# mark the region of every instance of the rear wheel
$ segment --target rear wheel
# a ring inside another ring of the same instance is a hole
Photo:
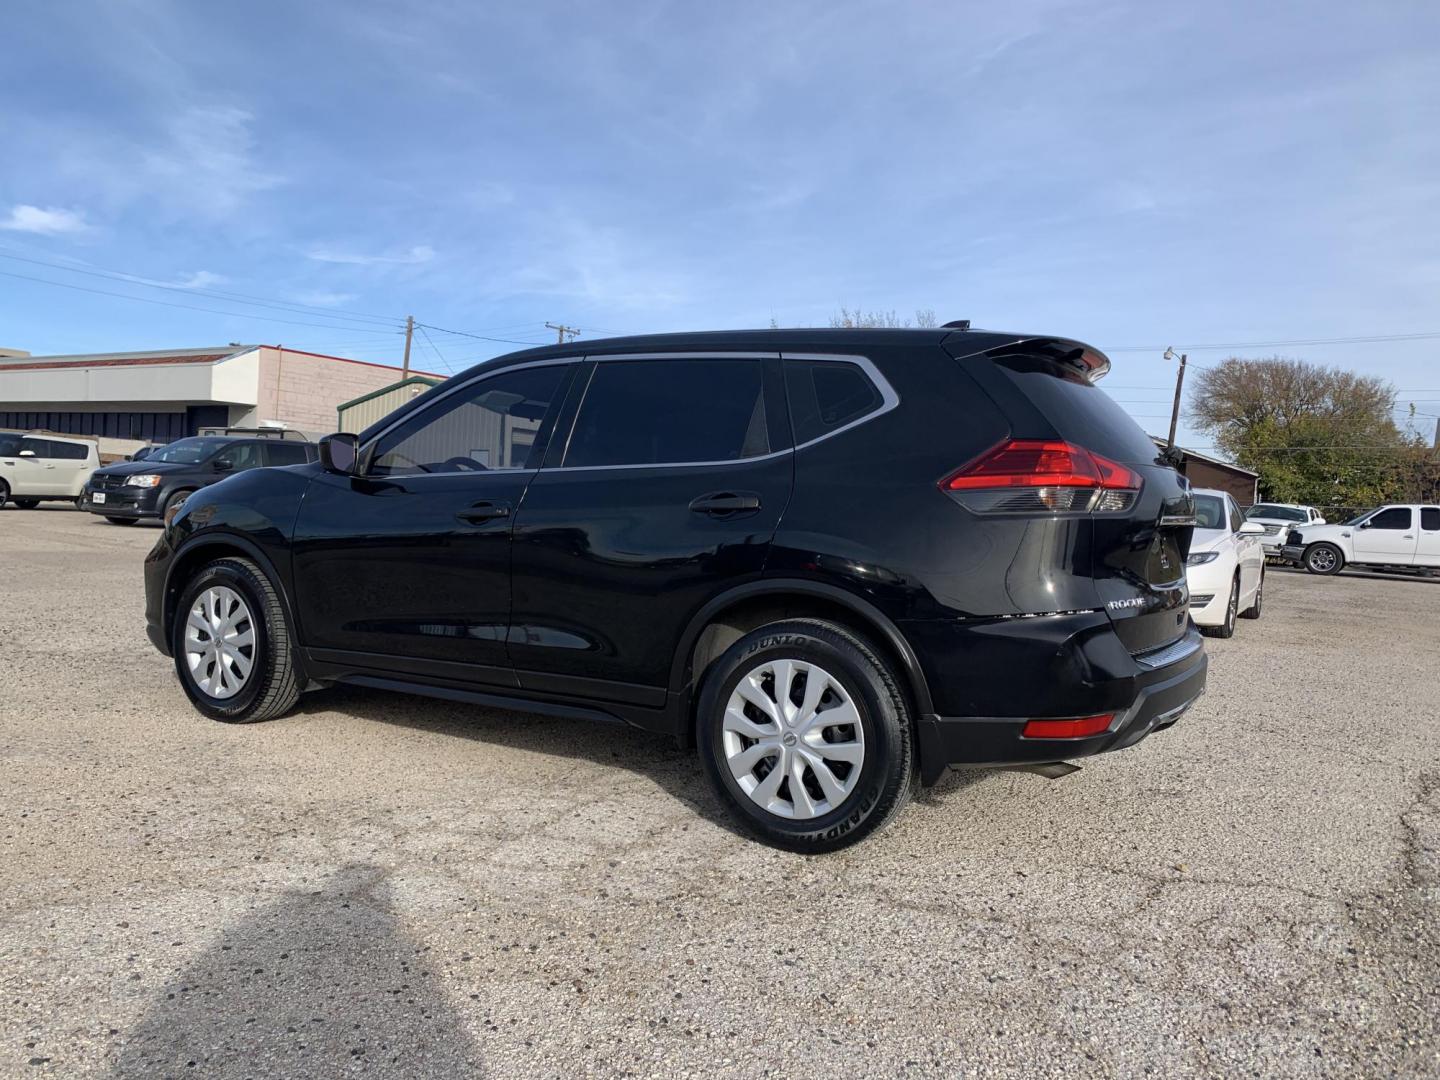
[[[1323,575],[1337,574],[1344,566],[1344,558],[1342,552],[1330,543],[1316,543],[1306,549],[1302,557],[1302,563],[1307,571],[1314,574]]]
[[[1252,605],[1240,614],[1241,618],[1255,620],[1261,617],[1263,602],[1263,593],[1265,578],[1263,566]]]
[[[707,776],[732,815],[745,828],[767,842],[790,850],[817,853],[849,846],[888,823],[908,801],[915,768],[908,704],[894,674],[869,644],[840,625],[818,620],[791,620],[759,628],[734,643],[706,672],[697,712],[697,740]]]
[[[0,508],[3,508],[10,496],[8,484],[4,481],[0,479]]]
[[[113,525],[126,526],[134,525],[137,519],[111,516],[106,516],[105,520]]]
[[[17,508],[29,510],[37,508],[41,500],[33,498],[17,498],[14,501]]]
[[[198,710],[213,719],[236,723],[260,721],[280,716],[294,706],[299,696],[299,683],[293,660],[292,645],[283,607],[276,589],[256,564],[242,558],[224,558],[206,565],[192,579],[181,595],[171,632],[172,651],[182,688]]]

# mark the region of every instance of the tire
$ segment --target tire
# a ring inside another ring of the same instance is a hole
[[[113,525],[124,526],[130,526],[136,524],[137,519],[120,517],[106,516],[105,520]]]
[[[1323,542],[1313,544],[1306,548],[1302,556],[1302,564],[1309,573],[1326,576],[1338,574],[1345,564],[1343,553],[1333,544]]]
[[[10,496],[8,484],[4,481],[0,479],[0,509],[3,509]]]
[[[867,642],[840,625],[821,620],[795,619],[760,627],[733,643],[706,671],[696,713],[697,746],[709,781],[736,821],[749,832],[773,846],[806,853],[822,853],[846,847],[879,830],[897,815],[908,800],[916,772],[910,707],[894,673]],[[806,730],[805,694],[819,677],[825,680],[823,695],[811,709],[811,718],[831,718]],[[776,696],[776,680],[784,675],[791,686],[790,713]],[[738,760],[759,746],[769,750],[749,762]],[[743,681],[749,686],[750,699],[739,698]],[[776,773],[783,775],[778,785],[765,783]],[[798,782],[802,789],[798,799],[790,786]],[[823,785],[819,768],[825,769],[829,787]],[[763,710],[754,698],[762,694]]]
[[[1231,583],[1226,609],[1225,621],[1219,626],[1202,628],[1202,632],[1211,637],[1222,639],[1227,639],[1233,636],[1236,624],[1240,585],[1238,572]]]
[[[18,498],[13,500],[16,507],[20,509],[29,510],[37,508],[41,501],[39,498]]]
[[[1240,614],[1240,618],[1251,620],[1257,620],[1261,617],[1263,604],[1263,593],[1265,578],[1263,566],[1252,605]]]
[[[180,683],[197,710],[212,719],[232,723],[258,722],[281,716],[295,705],[299,697],[299,679],[294,663],[292,639],[278,591],[254,562],[234,557],[216,560],[201,568],[182,591],[171,631],[171,646]],[[203,648],[204,643],[218,639],[235,641],[224,658]],[[192,611],[198,608],[199,621],[205,626],[190,638]],[[235,621],[223,634],[227,616]],[[248,672],[239,660],[249,660]],[[245,609],[230,604],[233,598]]]
[[[166,522],[166,515],[172,507],[184,502],[189,496],[194,493],[193,489],[181,489],[172,492],[166,496],[159,508],[159,517],[162,524]]]

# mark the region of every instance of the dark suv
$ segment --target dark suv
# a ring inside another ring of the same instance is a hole
[[[312,442],[268,437],[199,436],[184,438],[152,450],[145,458],[105,466],[94,471],[81,496],[80,506],[116,525],[130,525],[143,518],[160,518],[195,491],[236,473],[255,468],[301,464],[317,460],[316,446]]]
[[[1184,479],[1157,459],[1156,446],[1093,382],[1110,367],[1104,356],[1075,341],[949,328],[932,330],[783,330],[642,337],[542,348],[492,360],[457,376],[361,433],[322,439],[319,465],[238,475],[192,495],[146,560],[148,632],[200,712],[223,721],[261,721],[291,709],[302,690],[339,682],[530,711],[623,722],[697,748],[715,788],[742,824],[777,845],[816,852],[855,841],[896,814],[916,782],[933,783],[948,766],[1044,763],[1130,746],[1176,720],[1204,689],[1207,659],[1187,612],[1185,572],[1195,505]]]

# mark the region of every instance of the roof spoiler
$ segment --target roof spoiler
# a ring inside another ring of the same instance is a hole
[[[1079,370],[1092,385],[1109,373],[1112,365],[1108,357],[1097,349],[1075,340],[1051,337],[1021,338],[1011,343],[988,350],[984,353],[987,357],[996,358],[1014,355],[1042,356],[1058,364]]]

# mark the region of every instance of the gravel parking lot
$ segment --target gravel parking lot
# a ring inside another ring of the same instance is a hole
[[[1434,1075],[1440,1071],[1440,581],[1269,574],[1265,617],[1211,647],[1210,693],[1175,728],[1060,781],[1001,771],[951,775],[869,844],[810,860],[756,845],[729,830],[692,757],[623,730],[377,693],[336,689],[307,697],[293,716],[256,727],[228,727],[197,716],[144,636],[139,562],[157,534],[58,508],[0,512],[0,992],[0,1075],[27,1076],[890,1075]]]

